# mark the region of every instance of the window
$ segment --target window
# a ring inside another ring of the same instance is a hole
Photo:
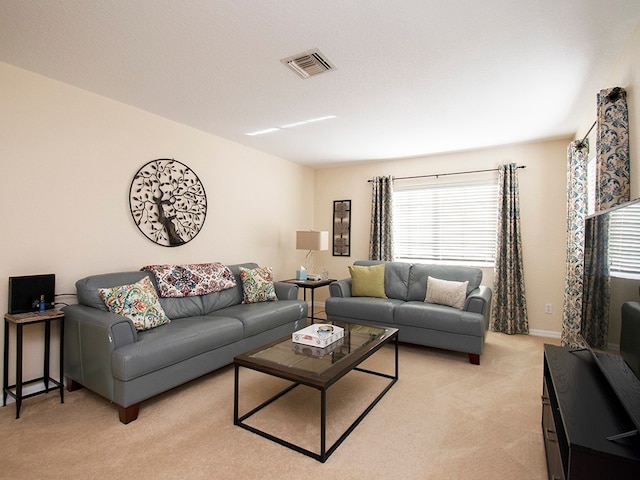
[[[609,215],[609,269],[612,276],[624,278],[639,278],[640,266],[640,203],[636,203],[625,207],[613,210]]]
[[[395,260],[419,263],[440,263],[490,266],[494,265],[497,227],[498,187],[497,179],[480,182],[430,185],[403,187],[396,185],[394,193],[394,250]]]

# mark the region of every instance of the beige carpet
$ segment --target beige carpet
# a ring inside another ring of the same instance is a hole
[[[543,344],[559,342],[538,337],[490,333],[480,366],[471,365],[463,354],[401,344],[399,381],[324,464],[233,425],[233,367],[225,368],[142,404],[138,420],[126,426],[119,422],[116,407],[85,389],[66,394],[62,406],[56,392],[25,400],[18,421],[12,404],[0,410],[0,478],[44,479],[49,478],[151,479],[198,478],[273,479],[305,478],[378,479],[546,479],[546,466],[541,430],[541,407]],[[318,391],[300,387],[251,421],[317,452],[319,443]],[[373,398],[382,384],[378,377],[352,372],[329,390],[329,442],[359,413],[357,409]],[[241,413],[284,385],[280,380],[241,369]],[[389,346],[367,361],[367,366],[392,372],[393,348]]]

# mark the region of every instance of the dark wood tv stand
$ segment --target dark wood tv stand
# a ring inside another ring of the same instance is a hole
[[[571,351],[567,348],[550,345],[544,345],[544,370],[542,404],[542,427],[550,479],[582,480],[587,479],[640,479],[640,434],[631,434],[636,428],[611,387],[595,362],[589,350]],[[619,436],[615,441],[607,438]]]

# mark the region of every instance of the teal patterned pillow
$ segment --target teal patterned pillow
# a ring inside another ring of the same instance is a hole
[[[147,330],[170,322],[161,306],[156,292],[148,276],[141,280],[131,285],[125,285],[108,288],[102,288],[97,291],[109,310],[113,313],[119,314],[131,319],[137,331]]]
[[[269,301],[274,301],[278,300],[275,292],[275,288],[273,282],[273,278],[272,267],[268,267],[251,269],[240,267],[240,274],[242,282],[244,296],[243,303],[255,303]]]

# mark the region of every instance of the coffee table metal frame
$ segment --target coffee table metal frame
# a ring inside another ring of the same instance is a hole
[[[291,449],[324,463],[329,457],[365,417],[398,380],[398,329],[387,328],[383,337],[377,340],[370,345],[365,345],[361,352],[341,360],[345,363],[332,374],[326,376],[292,372],[290,368],[281,367],[275,363],[255,361],[250,355],[287,340],[287,337],[242,355],[237,356],[234,360],[235,375],[234,380],[234,424]],[[305,385],[319,390],[321,396],[320,417],[320,453],[314,452],[245,423],[244,421],[300,385]],[[355,370],[361,372],[386,378],[390,380],[388,384],[336,441],[328,449],[326,443],[327,405],[327,389],[334,384],[348,373]],[[239,416],[239,367],[243,367],[287,380],[292,381],[291,385],[243,415]],[[357,366],[393,340],[395,351],[395,370],[393,375],[361,368]]]

